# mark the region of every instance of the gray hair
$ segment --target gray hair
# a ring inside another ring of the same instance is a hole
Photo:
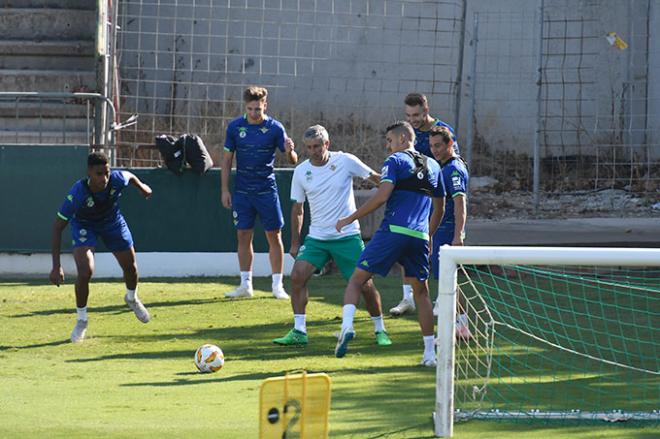
[[[323,143],[327,142],[329,139],[329,135],[325,127],[317,124],[306,129],[303,136],[304,140],[321,139]]]

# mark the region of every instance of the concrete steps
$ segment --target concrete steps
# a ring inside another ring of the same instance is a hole
[[[97,26],[97,2],[93,0],[0,0],[0,92],[56,92],[97,91],[97,62],[95,41]],[[42,101],[30,98],[23,98],[18,101],[11,99],[0,100],[0,143],[26,143],[89,144],[89,132],[94,124],[92,115],[84,101]]]
[[[34,41],[18,40],[0,40],[0,69],[15,70],[37,69],[44,70],[77,70],[94,71],[96,62],[93,54],[95,50],[95,44],[93,40]]]

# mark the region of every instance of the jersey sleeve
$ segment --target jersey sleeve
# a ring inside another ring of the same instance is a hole
[[[129,171],[125,171],[121,170],[123,171],[113,171],[114,176],[117,182],[117,187],[118,185],[121,189],[129,185],[132,175]]]
[[[284,127],[281,123],[276,121],[275,126],[277,130],[275,134],[275,144],[276,148],[282,152],[286,151],[285,150],[285,140],[287,136],[286,131]]]
[[[226,135],[224,149],[229,152],[234,152],[236,148],[234,133],[235,129],[234,128],[234,124],[230,123],[227,127],[226,131]]]
[[[359,159],[355,155],[348,153],[344,153],[343,156],[348,170],[350,175],[358,177],[365,179],[372,175],[372,171],[370,167],[365,164]]]
[[[397,180],[398,162],[396,156],[392,153],[385,161],[382,168],[381,173],[381,183],[386,182],[396,184]]]
[[[453,167],[450,169],[448,169],[448,174],[445,178],[445,184],[448,195],[453,198],[460,195],[466,196],[467,191],[466,183],[467,179],[465,173],[457,168]]]
[[[298,170],[302,169],[299,167],[294,170],[292,179],[290,197],[291,200],[296,203],[304,203],[306,197],[304,189],[300,178],[301,172]]]
[[[69,191],[64,200],[60,208],[57,213],[58,217],[65,221],[69,221],[74,215],[80,207],[81,203],[81,198],[79,194],[79,183],[75,183]]]
[[[431,162],[435,164],[432,174],[431,178],[431,182],[434,188],[432,192],[434,198],[444,198],[446,195],[446,190],[445,186],[444,181],[440,167],[436,162]]]

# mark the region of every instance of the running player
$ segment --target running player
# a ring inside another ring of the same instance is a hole
[[[429,157],[434,158],[429,145],[429,134],[432,127],[437,126],[443,126],[448,128],[453,135],[454,131],[452,127],[438,118],[434,118],[430,114],[427,97],[419,93],[410,93],[404,98],[406,120],[412,125],[415,131],[415,149]],[[390,310],[391,315],[398,316],[415,310],[415,304],[412,293],[412,287],[405,279],[402,286],[403,290],[403,296],[401,302]],[[459,154],[458,144],[454,141],[454,150],[455,154]]]
[[[334,260],[344,278],[348,280],[351,276],[364,246],[361,236],[359,222],[354,220],[340,232],[334,229],[338,218],[348,216],[356,210],[353,189],[353,177],[360,177],[378,185],[380,177],[354,155],[342,152],[329,151],[330,141],[327,130],[321,124],[307,128],[304,134],[304,142],[310,157],[296,168],[293,175],[291,191],[292,206],[291,219],[292,226],[290,254],[297,259],[291,272],[292,294],[292,305],[294,316],[294,328],[283,337],[274,339],[274,343],[282,345],[306,345],[308,341],[306,325],[306,307],[309,295],[307,283],[317,269],[322,269],[330,257]],[[392,344],[384,327],[380,296],[371,279],[362,286],[362,292],[374,325],[376,343],[382,347]],[[300,236],[303,220],[305,198],[310,204],[311,224],[303,246],[300,245]]]
[[[127,171],[111,171],[106,154],[95,152],[88,155],[87,168],[87,177],[76,182],[70,190],[57,214],[53,227],[52,240],[52,269],[49,277],[51,282],[59,287],[64,280],[64,272],[61,266],[60,257],[62,231],[70,222],[73,242],[73,255],[77,269],[75,288],[77,315],[77,322],[71,334],[71,342],[81,342],[85,337],[88,324],[87,304],[89,292],[89,283],[94,271],[94,253],[99,237],[114,255],[123,271],[126,290],[124,300],[141,322],[146,323],[150,320],[150,315],[139,299],[137,293],[138,273],[132,235],[123,216],[119,210],[118,202],[122,191],[128,184],[135,185],[145,198],[149,198],[152,193],[151,188],[142,182],[133,174]]]
[[[267,89],[260,87],[249,87],[243,92],[246,114],[231,121],[227,128],[221,175],[221,200],[224,207],[232,210],[234,223],[237,229],[238,255],[241,279],[240,286],[224,296],[232,298],[253,296],[252,273],[252,265],[254,255],[252,245],[255,219],[258,214],[264,228],[269,247],[269,255],[272,272],[272,295],[278,299],[290,299],[282,284],[283,258],[283,248],[281,233],[284,222],[274,172],[275,150],[285,151],[288,161],[292,164],[297,163],[297,155],[294,149],[294,142],[287,137],[285,129],[280,122],[266,115],[267,103]],[[230,172],[234,155],[236,155],[236,175],[233,195],[229,188]]]
[[[467,196],[469,180],[469,173],[466,165],[462,159],[454,150],[454,136],[446,127],[436,126],[431,129],[430,136],[430,143],[431,151],[436,159],[441,164],[442,176],[447,193],[445,205],[445,212],[441,223],[432,240],[432,271],[436,280],[439,276],[439,249],[443,245],[463,246],[465,237],[465,226],[467,218]],[[463,306],[459,307],[456,324],[456,337],[463,340],[469,340],[472,336],[469,328],[465,305],[464,302]],[[459,301],[463,302],[463,296],[458,294]],[[434,307],[434,314],[437,315],[437,311]]]
[[[430,367],[436,365],[433,330],[434,324],[427,280],[429,273],[429,235],[435,232],[443,215],[445,192],[438,163],[415,151],[413,147],[415,138],[412,126],[407,122],[397,122],[386,129],[386,141],[388,150],[391,154],[384,162],[380,185],[377,192],[353,214],[338,220],[336,228],[339,232],[347,225],[372,212],[387,202],[384,218],[380,227],[368,244],[359,259],[345,291],[341,332],[335,350],[336,357],[342,357],[347,353],[349,343],[355,336],[353,320],[361,288],[375,274],[386,276],[396,261],[403,266],[405,275],[411,279],[414,297],[419,309],[418,316],[424,344],[424,351],[421,364]],[[433,215],[429,214],[433,203]]]

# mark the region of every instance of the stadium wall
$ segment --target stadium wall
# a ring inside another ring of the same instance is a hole
[[[220,201],[220,169],[213,169],[201,176],[188,170],[180,177],[165,169],[131,169],[139,178],[151,186],[154,192],[150,200],[144,200],[135,188],[127,187],[120,200],[120,208],[126,218],[134,238],[141,274],[149,276],[222,275],[238,274],[238,262],[235,254],[237,243],[231,213],[222,207]],[[0,274],[44,274],[50,270],[51,232],[55,214],[72,184],[86,173],[87,146],[0,146],[0,195],[4,213],[0,218]],[[286,224],[283,233],[285,248],[289,248],[290,187],[292,168],[275,172]],[[267,244],[261,225],[255,226],[255,275],[270,275]],[[111,255],[98,255],[97,276],[121,276],[116,263],[104,263]],[[71,251],[69,228],[63,232],[62,251],[66,253]],[[65,270],[71,273],[76,270],[70,257],[65,255],[64,262]],[[293,261],[287,256],[286,267],[288,273]],[[101,246],[98,250],[102,253],[106,250]]]

